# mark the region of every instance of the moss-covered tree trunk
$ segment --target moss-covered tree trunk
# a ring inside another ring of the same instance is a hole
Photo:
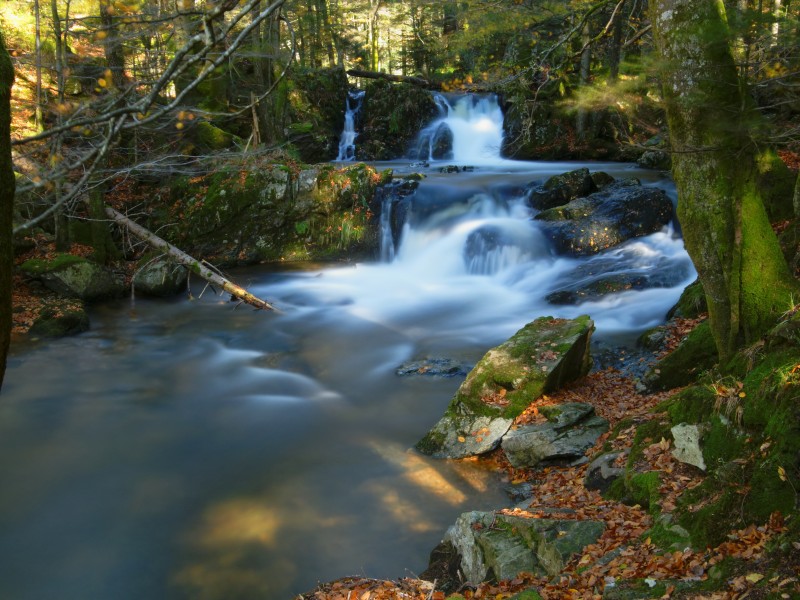
[[[15,189],[15,179],[12,167],[10,136],[10,99],[14,76],[13,66],[6,50],[2,34],[0,31],[0,387],[2,387],[10,339],[11,323],[12,275],[13,261],[12,228],[13,205]]]
[[[759,121],[736,70],[731,51],[731,41],[722,0],[654,0],[650,5],[652,23],[661,63],[663,91],[673,153],[673,172],[679,195],[678,214],[683,230],[687,249],[698,271],[708,301],[711,326],[722,364],[726,364],[738,347],[756,340],[789,306],[797,286],[790,274],[766,214],[758,183],[758,164],[761,152],[754,137]]]

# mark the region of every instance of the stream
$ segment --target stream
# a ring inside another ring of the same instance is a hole
[[[285,311],[281,316],[239,307],[197,285],[193,299],[121,301],[91,309],[91,331],[72,338],[13,345],[0,408],[0,599],[29,600],[289,598],[324,581],[348,575],[395,579],[424,571],[429,553],[459,513],[511,505],[495,476],[471,462],[435,461],[408,450],[438,420],[462,379],[396,375],[400,364],[425,357],[448,357],[469,365],[535,317],[589,314],[595,319],[597,347],[629,346],[642,331],[660,323],[695,274],[679,236],[671,228],[588,259],[553,256],[520,193],[527,183],[582,166],[574,163],[521,163],[498,158],[497,116],[456,109],[441,119],[461,119],[481,130],[482,147],[454,138],[457,161],[476,166],[472,172],[439,173],[440,161],[421,168],[406,160],[377,165],[402,173],[423,170],[426,174],[389,261],[340,265],[261,266],[235,271],[232,278]],[[662,287],[618,293],[576,306],[550,306],[544,296],[599,269],[659,271]],[[634,176],[675,196],[671,181],[659,174],[618,163],[585,165],[620,178]],[[476,246],[474,234],[490,227],[514,242],[502,247]]]

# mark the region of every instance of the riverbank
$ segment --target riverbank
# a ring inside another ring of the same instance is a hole
[[[619,490],[601,493],[586,481],[591,465],[515,470],[499,450],[478,460],[503,473],[505,481],[518,489],[530,486],[532,496],[511,509],[498,509],[495,514],[531,519],[600,520],[607,526],[598,540],[574,555],[558,577],[544,578],[522,573],[510,581],[475,582],[460,580],[458,570],[440,562],[435,554],[425,579],[405,579],[394,582],[351,577],[330,582],[298,597],[307,600],[336,600],[349,597],[375,600],[398,597],[428,599],[461,598],[571,599],[618,598],[797,598],[800,594],[800,547],[797,504],[791,513],[771,512],[766,519],[750,522],[738,515],[719,514],[715,542],[704,545],[692,542],[699,533],[686,528],[686,513],[697,513],[720,498],[721,490],[697,494],[713,475],[677,459],[670,429],[670,413],[688,387],[647,394],[638,392],[635,381],[614,368],[593,373],[555,394],[538,399],[514,424],[521,425],[542,418],[538,409],[543,405],[577,402],[591,403],[599,415],[610,421],[611,429],[586,453],[590,459],[613,452],[616,457],[609,467],[623,471],[632,488],[619,499]],[[762,442],[755,437],[747,439],[741,455],[729,458],[733,464],[754,463],[758,454],[766,455],[773,442]],[[673,326],[671,347],[687,333],[684,323]],[[742,499],[751,491],[746,482],[730,482]],[[787,479],[784,492],[796,501],[797,494]]]

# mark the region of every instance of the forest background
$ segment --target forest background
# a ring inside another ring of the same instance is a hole
[[[500,95],[506,115],[505,155],[520,158],[640,158],[647,150],[653,166],[668,167],[671,154],[685,173],[675,179],[690,208],[706,192],[686,187],[724,151],[753,164],[754,175],[771,223],[792,217],[791,195],[798,140],[798,5],[788,0],[739,0],[723,2],[647,2],[640,0],[541,2],[518,0],[457,2],[358,0],[349,1],[181,0],[5,0],[0,21],[12,64],[4,63],[2,92],[7,95],[12,65],[16,74],[11,125],[13,172],[4,151],[3,227],[19,236],[42,227],[52,235],[56,250],[67,251],[75,240],[70,221],[76,217],[93,221],[94,256],[100,263],[115,259],[105,207],[106,193],[124,177],[159,181],[190,169],[212,171],[222,156],[256,156],[270,162],[316,162],[335,159],[335,139],[343,123],[344,101],[334,80],[348,72],[352,81],[395,80],[441,91],[491,91]],[[747,294],[726,284],[713,291],[714,269],[726,279],[741,258],[733,229],[725,233],[734,249],[709,269],[697,264],[707,295],[727,298],[711,311],[715,338],[723,359],[762,331],[794,288],[780,284],[788,272],[783,266],[762,281],[761,294],[777,282],[781,292],[765,315],[746,304]],[[683,224],[695,263],[703,252],[691,239],[720,239],[702,228],[703,217],[697,213]],[[672,18],[659,29],[651,16],[687,9],[696,13],[689,24]],[[3,339],[8,339],[10,279],[3,277]],[[391,113],[385,137],[396,135],[408,115],[398,109]],[[722,73],[711,85],[691,78],[698,65]],[[12,246],[3,247],[4,273],[11,273]],[[380,143],[364,159],[389,158]],[[718,178],[733,174],[742,162],[718,169]],[[679,122],[692,128],[688,137],[677,131]],[[672,78],[675,95],[659,83]],[[750,183],[738,180],[735,195]],[[775,260],[763,257],[754,261],[762,266]]]

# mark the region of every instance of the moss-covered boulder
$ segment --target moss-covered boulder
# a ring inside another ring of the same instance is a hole
[[[77,298],[88,301],[103,300],[121,296],[125,290],[124,280],[105,267],[81,257],[68,254],[60,254],[51,260],[33,259],[24,262],[20,267],[21,271],[32,278],[42,282],[47,288],[66,298]]]
[[[652,366],[642,379],[641,384],[649,391],[657,391],[675,388],[692,383],[705,371],[714,366],[718,361],[718,354],[708,321],[705,321],[693,329],[675,350],[659,360]]]
[[[369,206],[377,187],[386,182],[389,176],[361,163],[339,169],[331,165],[302,169],[280,164],[243,162],[202,177],[182,177],[172,183],[169,193],[172,201],[165,210],[162,202],[154,203],[151,229],[163,231],[163,235],[182,249],[220,265],[250,264],[269,261],[324,259],[370,255],[377,251],[377,225]]]
[[[533,519],[489,512],[472,511],[462,514],[446,532],[444,540],[455,548],[460,558],[460,568],[465,580],[475,583],[513,579],[523,572],[549,577],[558,575],[572,555],[583,550],[587,546],[596,542],[605,529],[605,525],[600,521],[582,520]]]
[[[61,337],[78,334],[88,330],[90,326],[89,319],[82,301],[73,299],[53,299],[44,305],[28,331],[32,337]]]
[[[367,85],[363,105],[363,125],[357,141],[356,156],[359,160],[386,160],[406,156],[413,142],[421,129],[437,115],[437,108],[431,93],[414,85],[376,80]]]
[[[297,151],[301,160],[310,163],[324,162],[335,159],[338,153],[339,138],[344,126],[346,103],[349,85],[347,76],[342,68],[324,68],[317,69],[293,67],[288,78],[278,90],[276,102],[285,119],[284,131],[288,136],[288,140]]]
[[[188,276],[186,268],[158,254],[148,253],[137,262],[137,269],[132,279],[132,286],[135,292],[154,297],[166,297],[175,295],[186,288]]]
[[[416,446],[419,451],[440,458],[459,458],[484,453],[496,448],[516,417],[536,398],[586,374],[592,364],[589,352],[590,338],[594,328],[593,321],[585,315],[572,320],[543,317],[531,322],[502,344],[488,351],[468,375],[451,401],[443,417]]]

